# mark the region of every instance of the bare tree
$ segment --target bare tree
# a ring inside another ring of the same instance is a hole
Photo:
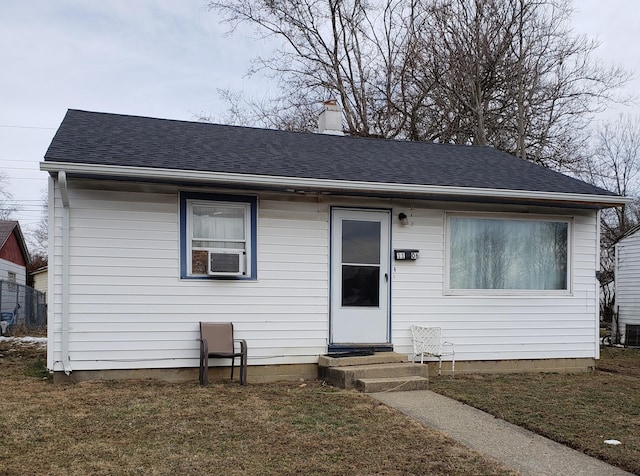
[[[9,184],[7,176],[4,172],[0,171],[0,220],[11,220],[14,213],[20,210],[13,201],[13,196],[9,190]]]
[[[583,176],[590,182],[623,196],[630,196],[640,200],[640,117],[634,117],[627,115],[621,115],[616,120],[604,122],[596,133],[594,148],[587,175]],[[610,210],[609,214],[604,214],[603,233],[615,241],[623,234],[638,223],[640,216],[640,205],[636,199],[634,203]]]
[[[294,92],[284,100],[275,104],[271,101],[246,98],[242,92],[234,91],[227,89],[218,89],[218,95],[227,106],[226,111],[220,115],[216,116],[202,113],[196,115],[197,120],[205,122],[218,122],[233,125],[258,127],[294,131],[312,131],[317,123],[318,112],[316,103]]]
[[[605,122],[597,129],[587,170],[580,176],[585,180],[624,196],[636,197],[633,203],[612,209],[603,210],[601,214],[601,271],[600,275],[601,293],[600,314],[606,322],[616,318],[615,305],[615,290],[613,286],[615,267],[615,255],[614,246],[619,239],[640,222],[640,117],[620,115],[616,120]]]
[[[256,58],[252,72],[263,72],[278,82],[280,92],[274,99],[275,104],[246,101],[230,92],[226,94],[233,120],[256,121],[262,125],[297,130],[314,128],[317,104],[326,99],[338,99],[344,110],[345,130],[353,135],[489,145],[544,165],[563,170],[580,170],[583,158],[575,155],[591,116],[629,77],[620,68],[607,68],[591,59],[598,44],[582,36],[576,36],[570,31],[571,0],[230,0],[209,2],[209,7],[221,13],[234,29],[240,22],[253,26],[260,35],[280,37],[282,46],[268,58]]]
[[[42,207],[40,219],[33,230],[29,233],[29,247],[32,259],[42,266],[46,265],[48,253],[48,193],[45,189],[42,193],[42,198],[41,205]]]
[[[407,128],[412,93],[416,94],[412,77],[416,66],[414,49],[418,44],[416,38],[424,21],[424,14],[420,14],[420,1],[392,0],[373,2],[361,0],[281,0],[275,1],[233,0],[224,2],[214,1],[209,2],[210,7],[222,13],[233,29],[238,23],[250,23],[263,36],[276,36],[282,40],[282,46],[268,58],[257,57],[254,61],[251,73],[261,72],[278,82],[281,93],[274,98],[275,106],[262,103],[243,102],[241,97],[227,91],[222,96],[231,105],[232,121],[252,119],[262,124],[274,120],[282,128],[298,129],[314,127],[318,102],[329,99],[339,99],[344,111],[345,129],[353,135],[395,137]]]
[[[571,12],[569,0],[436,0],[432,9],[432,34],[428,39],[432,52],[423,66],[437,82],[437,109],[448,111],[446,115],[434,110],[433,130],[442,132],[438,140],[458,143],[489,144],[518,156],[556,169],[579,170],[583,157],[576,157],[577,144],[582,142],[584,129],[595,112],[599,111],[604,101],[615,99],[611,94],[629,78],[620,68],[607,68],[591,59],[598,43],[571,33],[569,23]]]

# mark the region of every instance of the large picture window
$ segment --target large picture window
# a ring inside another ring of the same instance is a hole
[[[250,278],[255,276],[256,199],[252,197],[242,197],[182,192],[180,201],[181,221],[181,278]]]
[[[448,287],[450,291],[463,290],[519,290],[542,291],[569,291],[569,221],[560,219],[508,219],[481,216],[475,217],[450,215],[448,219],[449,261],[449,274]]]

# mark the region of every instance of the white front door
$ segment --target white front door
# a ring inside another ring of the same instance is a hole
[[[390,316],[389,311],[390,277],[390,215],[388,211],[374,210],[332,209],[331,259],[331,297],[330,344],[334,346],[361,346],[369,344],[388,344],[390,340]]]

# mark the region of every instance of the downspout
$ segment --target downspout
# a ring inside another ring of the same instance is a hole
[[[595,285],[596,289],[596,332],[595,356],[596,360],[600,360],[600,307],[600,280],[596,279]],[[595,276],[599,277],[601,272],[601,257],[602,253],[601,246],[601,211],[599,208],[596,213],[597,226],[596,227],[596,268],[597,272]]]
[[[58,181],[61,197],[63,207],[62,212],[62,269],[61,322],[61,352],[62,356],[61,360],[65,374],[69,375],[72,371],[70,364],[69,351],[69,308],[70,294],[69,289],[70,267],[70,248],[69,244],[70,238],[70,210],[67,179],[65,171],[58,171]]]
[[[619,326],[619,315],[618,292],[618,283],[620,259],[620,254],[619,243],[614,244],[614,297],[612,313],[612,317],[610,338],[612,344],[619,344],[621,336]]]

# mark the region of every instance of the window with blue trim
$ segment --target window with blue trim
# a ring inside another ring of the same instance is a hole
[[[256,279],[256,198],[252,197],[191,192],[182,192],[180,196],[181,278],[215,279],[226,278],[243,278]]]

